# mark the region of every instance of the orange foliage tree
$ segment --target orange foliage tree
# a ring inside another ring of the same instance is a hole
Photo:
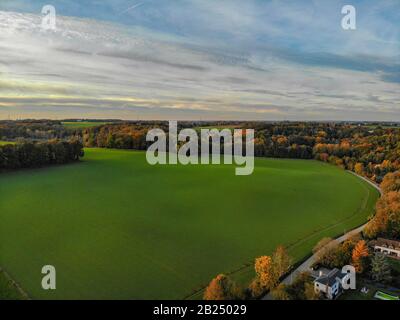
[[[255,269],[256,273],[261,285],[266,288],[270,288],[276,285],[278,279],[277,279],[272,259],[270,256],[263,256],[258,258],[257,258],[255,262]]]
[[[241,294],[240,290],[236,284],[227,276],[223,274],[219,274],[218,276],[211,281],[209,285],[206,289],[204,295],[204,300],[236,300],[241,298]]]
[[[368,258],[369,254],[368,248],[365,241],[364,240],[360,240],[356,245],[353,250],[352,253],[352,265],[356,268],[356,272],[360,273],[364,272],[366,264],[366,259]]]
[[[382,191],[385,193],[392,191],[400,191],[400,171],[396,171],[396,172],[386,174],[380,186],[381,186]]]
[[[364,172],[364,165],[361,163],[356,163],[354,167],[355,174],[356,173],[360,175],[362,175]]]

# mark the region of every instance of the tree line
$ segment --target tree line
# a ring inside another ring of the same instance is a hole
[[[382,197],[377,201],[375,214],[367,225],[364,231],[365,236],[370,239],[380,237],[384,237],[392,239],[400,239],[400,170],[392,173],[387,174],[380,185],[383,193]]]
[[[34,168],[57,164],[62,164],[77,161],[84,155],[83,146],[79,140],[64,141],[54,140],[46,142],[29,142],[13,144],[8,144],[0,147],[0,170],[12,170],[26,168]]]
[[[199,129],[203,127],[212,128],[248,128],[255,129],[254,147],[255,156],[266,157],[304,159],[314,159],[330,163],[367,177],[373,181],[380,183],[386,174],[400,170],[400,128],[382,128],[378,126],[374,127],[342,123],[320,123],[286,122],[278,123],[256,122],[227,122],[217,123],[179,122],[178,131],[184,128],[190,128]],[[149,144],[146,140],[146,134],[150,129],[159,128],[168,132],[168,122],[144,121],[130,122],[104,125],[99,127],[89,128],[77,132],[85,147],[93,147],[146,150]]]
[[[143,123],[139,122],[137,123],[109,124],[97,127],[88,128],[81,131],[81,135],[82,141],[85,147],[113,148],[114,149],[125,149],[146,150],[150,144],[146,140],[146,136],[148,131],[154,128],[160,128],[168,132],[168,124],[164,122],[157,122]]]
[[[61,139],[66,139],[74,135],[75,133],[65,128],[60,121],[46,120],[30,120],[10,121],[6,121],[2,120],[4,121],[0,121],[0,140],[38,140]]]

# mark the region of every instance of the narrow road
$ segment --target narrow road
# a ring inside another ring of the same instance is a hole
[[[311,266],[316,262],[316,256],[315,254],[306,260],[286,277],[281,283],[288,285],[290,285],[296,277],[299,274],[303,272],[310,271]],[[348,239],[352,236],[362,231],[368,223],[365,224],[348,232],[341,236],[335,239],[337,242],[341,243]],[[365,181],[374,187],[382,196],[382,191],[380,187],[371,181],[366,178],[359,175],[351,171],[347,171]],[[269,293],[261,299],[263,300],[273,300],[271,293]]]

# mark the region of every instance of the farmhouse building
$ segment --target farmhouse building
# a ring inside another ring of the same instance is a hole
[[[314,288],[316,292],[324,294],[327,299],[333,300],[343,292],[342,282],[343,278],[348,274],[342,273],[339,269],[335,268],[336,269],[324,271],[320,271],[319,275],[314,281]]]
[[[377,239],[370,242],[370,245],[374,250],[376,252],[382,253],[389,257],[400,259],[400,241],[391,240],[380,238]]]

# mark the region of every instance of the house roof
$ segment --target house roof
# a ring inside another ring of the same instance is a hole
[[[386,239],[382,238],[378,238],[377,240],[374,240],[369,243],[373,246],[378,246],[382,247],[391,248],[396,250],[400,250],[400,241]]]
[[[328,286],[330,287],[334,285],[337,281],[337,278],[342,279],[346,276],[346,274],[341,272],[339,269],[335,268],[328,273],[326,274],[324,274],[318,277],[315,281]]]

